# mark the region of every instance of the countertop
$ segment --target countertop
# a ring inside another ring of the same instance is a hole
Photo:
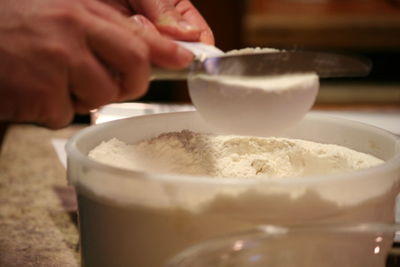
[[[0,267],[22,267],[37,266],[46,267],[57,266],[76,267],[80,266],[78,239],[78,233],[76,221],[76,205],[74,191],[67,185],[65,168],[60,163],[50,142],[52,138],[67,138],[84,126],[72,126],[62,130],[54,131],[31,125],[13,125],[8,128],[3,144],[0,159]]]
[[[5,136],[0,157],[0,267],[59,266],[76,267],[80,266],[79,251],[79,240],[76,219],[76,205],[74,191],[67,183],[65,169],[60,162],[50,141],[56,138],[67,139],[85,126],[83,125],[73,125],[61,130],[55,131],[32,125],[20,125],[16,124],[9,127]],[[373,119],[372,123],[382,126],[388,125],[395,132],[400,133],[400,111],[396,111],[389,116],[381,115],[387,120],[380,120],[378,115],[372,116],[370,112],[367,117]],[[348,111],[317,111],[327,113],[359,120],[363,120],[359,113],[345,113]]]

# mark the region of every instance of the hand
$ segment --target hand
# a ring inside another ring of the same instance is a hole
[[[92,109],[108,103],[139,97],[144,94],[147,88],[151,63],[168,68],[183,68],[193,59],[191,53],[181,48],[170,40],[136,25],[118,12],[98,0],[1,0],[0,5],[0,121],[35,122],[54,128],[63,127],[72,120],[74,113],[85,113]],[[119,74],[115,76],[110,73],[110,69]]]
[[[142,15],[149,19],[161,33],[169,36],[174,39],[189,41],[198,41],[214,45],[214,38],[211,30],[204,19],[189,0],[101,0],[111,5],[126,15],[130,15],[133,13]],[[131,3],[128,5],[124,2]]]

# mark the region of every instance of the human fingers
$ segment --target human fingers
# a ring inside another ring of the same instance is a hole
[[[146,41],[149,46],[151,52],[150,55],[152,62],[157,65],[167,68],[175,69],[179,69],[187,66],[189,62],[193,61],[193,54],[184,48],[180,46],[168,39],[162,36],[155,27],[148,19],[141,15],[136,15],[132,18],[131,16],[130,21],[142,27],[138,33]],[[177,55],[172,57],[173,59],[171,61],[171,55]]]
[[[146,91],[148,84],[150,72],[150,64],[148,47],[142,40],[125,29],[101,19],[96,19],[90,26],[87,33],[87,39],[89,46],[97,56],[114,70],[118,72],[120,92],[116,99],[123,100],[130,98],[137,98],[143,95]]]
[[[213,42],[212,33],[210,38],[205,38],[205,32],[211,33],[211,31],[207,24],[199,13],[189,0],[129,0],[135,11],[148,17],[156,26],[159,31],[175,39],[190,41],[205,41],[209,43]]]
[[[176,69],[180,69],[187,66],[192,61],[193,57],[192,53],[178,45],[176,43],[165,37],[160,35],[151,22],[142,16],[135,16],[129,20],[122,16],[116,12],[110,12],[101,5],[92,6],[93,12],[97,13],[101,18],[106,19],[122,30],[126,30],[129,31],[129,35],[135,36],[143,41],[148,46],[149,52],[149,56],[151,63],[162,67]]]
[[[152,35],[153,34],[160,35],[159,31],[157,29],[152,22],[150,22],[147,18],[142,15],[138,14],[139,15],[134,15],[130,17],[129,16],[129,21],[135,24],[139,27],[143,27],[145,29],[143,30],[150,31]]]
[[[199,12],[193,5],[189,0],[174,0],[174,4],[176,9],[182,16],[185,20],[199,29],[200,29],[200,34],[199,41],[207,44],[214,45],[215,43],[213,32],[203,17]]]
[[[86,5],[97,3],[97,0],[66,1],[62,0],[20,0],[17,5],[12,1],[1,1],[0,18],[0,53],[0,120],[22,122],[35,122],[53,128],[60,128],[72,121],[74,111],[85,112],[92,108],[104,104],[113,102],[121,98],[136,97],[144,93],[148,80],[148,68],[147,47],[140,38],[136,41],[127,29],[123,29],[91,12]],[[114,69],[127,76],[114,81],[102,63],[116,67]],[[109,44],[112,49],[102,49]],[[134,64],[123,64],[133,60]],[[117,62],[112,61],[115,53]],[[135,50],[138,45],[143,47]],[[6,16],[1,16],[3,10]],[[115,11],[109,6],[108,10]]]
[[[26,61],[22,64],[14,60],[8,61],[4,54],[0,56],[4,63],[8,63],[7,70],[1,74],[9,73],[8,78],[0,81],[0,121],[27,122],[33,122],[54,129],[58,129],[64,127],[72,121],[74,110],[72,102],[70,98],[67,86],[67,77],[65,69],[56,64],[49,65],[47,61],[37,66],[37,62],[28,62]]]
[[[84,114],[90,111],[90,110],[117,100],[119,98],[120,92],[117,81],[112,77],[110,73],[89,51],[86,51],[79,56],[79,60],[74,60],[69,66],[69,85],[72,99],[74,100],[74,108],[76,113]]]

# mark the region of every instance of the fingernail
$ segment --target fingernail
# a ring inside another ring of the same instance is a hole
[[[197,30],[197,27],[196,27],[185,21],[179,21],[179,23],[178,24],[181,29],[185,31],[192,31]]]
[[[163,15],[165,16],[162,16],[157,20],[157,24],[167,26],[177,26],[177,23],[175,19],[170,16],[169,16]]]
[[[183,31],[193,31],[197,30],[197,27],[194,26],[186,21],[182,20],[178,21],[173,17],[166,15],[164,15],[159,18],[157,22],[158,25],[170,26],[171,27],[176,27]]]
[[[137,25],[143,27],[145,26],[145,24],[141,16],[135,15],[131,17],[131,20]]]

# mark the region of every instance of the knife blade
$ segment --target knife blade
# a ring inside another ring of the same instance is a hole
[[[193,74],[224,75],[251,77],[260,77],[270,75],[276,75],[313,72],[318,74],[321,78],[332,77],[359,77],[366,76],[371,72],[372,65],[370,60],[362,56],[327,52],[298,50],[292,51],[286,51],[246,54],[226,55],[202,59],[195,59],[188,68],[178,71],[154,68],[152,73],[151,80],[182,80],[187,79],[188,75]]]

